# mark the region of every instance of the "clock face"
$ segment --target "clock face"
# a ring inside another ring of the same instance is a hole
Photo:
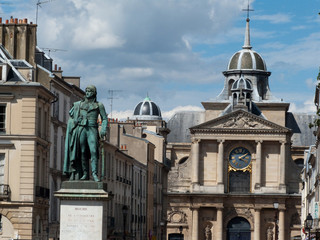
[[[229,158],[229,162],[231,166],[237,169],[241,169],[245,168],[250,164],[251,160],[251,155],[249,151],[245,148],[241,147],[237,147],[230,152]]]

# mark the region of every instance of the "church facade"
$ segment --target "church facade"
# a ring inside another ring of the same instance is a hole
[[[225,77],[224,88],[214,102],[201,102],[205,110],[203,120],[190,128],[190,138],[188,142],[181,142],[169,143],[167,149],[167,156],[172,162],[172,168],[169,173],[167,227],[167,233],[168,239],[202,240],[243,239],[266,240],[277,239],[281,240],[300,239],[300,222],[301,196],[299,192],[299,169],[291,158],[291,143],[292,131],[288,126],[287,120],[289,104],[273,96],[269,88],[269,77],[271,73],[267,71],[265,62],[258,52],[253,51],[250,42],[249,18],[247,20],[244,46],[230,58],[227,70],[223,73]]]

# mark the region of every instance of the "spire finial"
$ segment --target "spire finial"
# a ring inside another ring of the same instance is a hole
[[[245,39],[243,49],[250,49],[252,48],[250,44],[250,34],[249,21],[250,23],[249,12],[251,11],[255,11],[252,9],[250,9],[249,0],[248,0],[248,4],[246,9],[243,9],[243,11],[247,11],[246,28],[245,35]]]
[[[150,97],[149,96],[148,92],[147,91],[146,98],[145,97],[144,101],[151,101]]]

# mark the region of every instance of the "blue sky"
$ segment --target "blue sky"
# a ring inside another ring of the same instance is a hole
[[[160,106],[164,116],[169,117],[177,110],[202,110],[201,102],[215,98],[223,88],[224,78],[221,72],[225,70],[230,57],[243,46],[246,14],[240,10],[247,7],[247,0],[208,0],[204,1],[186,0],[121,0],[117,1],[107,0],[55,0],[41,5],[39,9],[38,32],[38,46],[45,48],[63,49],[67,51],[50,52],[55,64],[62,67],[64,75],[81,76],[82,88],[89,84],[95,84],[98,88],[98,99],[104,103],[109,113],[108,90],[122,90],[115,95],[113,117],[123,118],[131,115],[135,105],[147,95]],[[249,2],[254,11],[250,12],[251,44],[254,50],[261,54],[266,62],[268,70],[272,72],[269,81],[272,94],[291,104],[291,110],[295,112],[311,112],[315,110],[312,103],[317,73],[319,69],[320,44],[320,0],[305,1],[297,0],[257,0]],[[3,19],[8,19],[11,15],[15,18],[27,18],[35,23],[36,4],[38,0],[14,0],[0,6]]]

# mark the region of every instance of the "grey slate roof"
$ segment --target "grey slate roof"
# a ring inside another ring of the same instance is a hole
[[[168,137],[168,142],[174,143],[179,142],[184,143],[191,142],[190,136],[190,132],[189,128],[200,124],[204,122],[205,116],[204,111],[191,111],[189,112],[179,112],[174,115],[168,122],[167,126],[171,131]],[[309,146],[315,143],[316,138],[313,134],[314,129],[310,129],[308,125],[315,118],[315,114],[295,113],[290,113],[290,111],[287,115],[287,127],[291,129],[293,134],[292,139],[292,146]]]

